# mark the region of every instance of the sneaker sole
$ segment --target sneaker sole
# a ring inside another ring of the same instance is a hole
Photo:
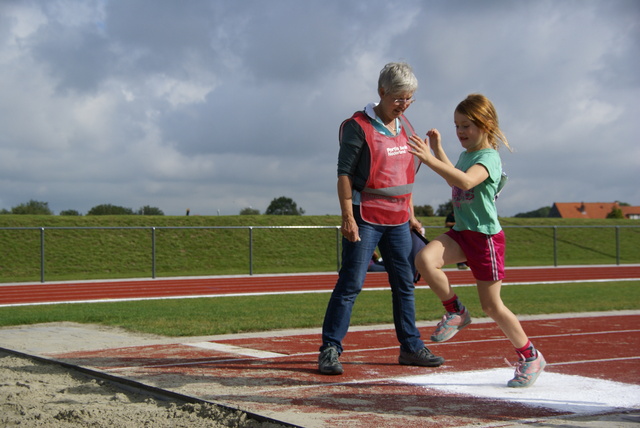
[[[466,323],[459,326],[455,329],[450,330],[449,334],[445,336],[441,336],[439,337],[435,335],[431,335],[431,341],[434,342],[442,342],[446,341],[450,339],[454,336],[461,330],[468,326],[470,323],[471,325],[471,319],[468,319],[470,320]]]
[[[319,370],[320,374],[327,375],[339,375],[343,374],[343,370],[341,369],[339,370],[330,370],[332,371],[324,370]]]
[[[400,365],[409,365],[413,366],[430,367],[437,367],[441,366],[445,362],[444,358],[441,358],[441,359],[437,361],[429,362],[428,364],[418,363],[415,362],[411,360],[402,359],[404,358],[400,356],[398,361]]]

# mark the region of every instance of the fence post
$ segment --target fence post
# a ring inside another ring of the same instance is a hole
[[[617,224],[615,227],[615,231],[616,251],[616,264],[619,265],[620,265],[620,247],[619,230],[620,228]]]
[[[151,227],[151,235],[152,255],[151,253],[152,259],[152,279],[156,279],[156,227]]]
[[[40,274],[41,282],[44,283],[45,281],[45,228],[41,226],[40,231]]]
[[[553,245],[554,263],[554,267],[556,267],[558,266],[557,255],[557,226],[553,226]]]
[[[253,227],[249,227],[249,274],[253,276]]]

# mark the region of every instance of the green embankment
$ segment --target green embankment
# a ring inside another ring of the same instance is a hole
[[[41,277],[41,239],[44,235],[44,281],[89,279],[152,277],[152,227],[155,227],[155,277],[214,275],[260,273],[317,272],[336,271],[338,266],[339,232],[340,217],[334,216],[101,216],[47,216],[1,215],[0,228],[32,228],[24,229],[0,230],[0,282],[40,281]],[[520,266],[584,264],[615,264],[619,258],[621,264],[640,263],[640,222],[631,220],[593,220],[531,219],[503,218],[502,222],[507,236],[507,266]],[[445,231],[442,217],[421,218],[427,229],[426,236],[432,238]],[[264,226],[323,226],[327,229],[263,229]],[[600,226],[576,228],[567,226]],[[89,229],[66,229],[75,227]]]

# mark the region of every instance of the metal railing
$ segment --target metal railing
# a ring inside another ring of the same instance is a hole
[[[558,236],[558,231],[564,229],[576,229],[580,228],[593,229],[614,229],[615,257],[616,265],[621,265],[620,229],[629,228],[640,228],[640,226],[625,225],[603,226],[591,225],[593,226],[583,226],[567,225],[561,226],[553,225],[555,226],[542,225],[520,226],[515,226],[503,226],[503,229],[515,228],[526,229],[547,229],[551,228],[553,232],[553,265],[558,267],[559,251],[559,242],[561,241]],[[637,242],[638,246],[640,247],[640,242]]]
[[[248,251],[249,261],[248,270],[250,275],[254,275],[254,255],[253,257],[254,240],[253,231],[256,229],[331,229],[336,230],[336,271],[340,268],[340,255],[341,250],[340,241],[341,241],[340,226],[197,226],[173,227],[169,226],[165,227],[144,227],[134,226],[128,227],[117,226],[113,227],[1,227],[0,231],[5,230],[38,230],[40,233],[40,281],[45,283],[45,230],[147,230],[151,232],[151,277],[155,279],[157,277],[156,264],[157,253],[156,248],[156,231],[161,230],[185,230],[190,229],[213,230],[223,230],[243,229],[248,231]]]
[[[204,226],[182,227],[141,227],[137,226],[127,227],[117,226],[115,227],[1,227],[0,231],[11,230],[39,231],[40,282],[45,282],[46,239],[46,231],[73,230],[146,230],[150,231],[151,278],[157,278],[157,264],[156,231],[161,230],[184,230],[188,229],[195,230],[200,229],[225,230],[238,229],[248,231],[248,271],[250,275],[254,275],[254,231],[264,229],[335,229],[335,253],[336,271],[340,269],[341,257],[341,239],[340,226]],[[640,225],[636,226],[613,225],[609,226],[548,226],[544,225],[520,226],[512,226],[504,225],[506,235],[508,229],[528,229],[532,230],[551,229],[553,245],[553,266],[559,266],[559,248],[563,241],[558,232],[564,229],[586,228],[593,229],[614,229],[614,234],[613,238],[615,247],[615,264],[620,265],[621,257],[620,230],[626,228],[640,228]],[[427,226],[426,229],[443,229],[438,226]],[[640,242],[635,242],[631,245],[640,248]],[[576,245],[575,241],[570,245]]]

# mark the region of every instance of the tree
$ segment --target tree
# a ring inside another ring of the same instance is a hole
[[[90,209],[87,215],[134,215],[133,210],[130,208],[123,207],[110,204],[102,204],[94,207]]]
[[[422,206],[414,206],[414,213],[416,217],[420,216],[421,217],[429,217],[434,216],[434,212],[432,207],[429,205],[424,205]]]
[[[52,215],[52,213],[48,206],[48,202],[43,202],[32,200],[31,199],[28,203],[24,203],[19,205],[12,208],[11,213],[14,214],[42,215]]]
[[[60,216],[81,216],[81,214],[76,210],[70,209],[68,210],[64,210],[59,213]]]
[[[136,213],[136,214],[141,215],[154,215],[163,216],[164,212],[158,208],[157,207],[153,207],[146,205],[148,206],[141,207]]]
[[[607,214],[606,218],[609,219],[622,219],[625,217],[624,216],[621,209],[619,207],[615,206],[614,206],[611,211],[611,212]]]
[[[253,209],[252,207],[247,207],[240,210],[239,214],[242,215],[259,215],[260,213],[261,212],[257,209]]]
[[[442,217],[446,216],[450,213],[453,212],[453,204],[451,198],[448,202],[439,205],[437,210],[436,213],[437,216],[442,216]]]
[[[305,211],[301,208],[297,209],[297,204],[290,198],[284,196],[273,199],[265,212],[265,215],[302,215]]]

